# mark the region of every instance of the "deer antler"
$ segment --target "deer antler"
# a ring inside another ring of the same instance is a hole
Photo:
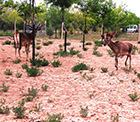
[[[45,25],[44,22],[40,23],[40,21],[37,27],[37,29],[39,29]]]

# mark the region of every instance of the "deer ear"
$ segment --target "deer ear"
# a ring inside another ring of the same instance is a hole
[[[104,35],[102,35],[101,36],[104,40]]]

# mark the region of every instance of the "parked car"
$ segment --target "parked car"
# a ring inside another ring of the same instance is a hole
[[[132,33],[138,32],[138,26],[136,25],[129,25],[127,28],[127,32],[134,32]]]

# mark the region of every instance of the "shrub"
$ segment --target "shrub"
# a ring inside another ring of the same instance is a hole
[[[80,106],[81,110],[80,111],[81,116],[83,117],[87,117],[88,113],[88,107],[87,105],[85,109],[83,108],[81,107],[83,106]]]
[[[108,72],[108,68],[101,68],[102,72],[104,73]]]
[[[101,46],[105,43],[102,41],[94,41],[95,45],[97,46]]]
[[[137,76],[140,80],[140,73],[137,73]]]
[[[7,92],[8,91],[10,86],[5,86],[5,82],[4,81],[1,87],[0,85],[0,88],[2,88],[0,91],[1,92]]]
[[[28,64],[26,63],[24,64],[22,64],[22,68],[24,69],[28,69]]]
[[[70,50],[70,55],[73,55],[71,56],[78,54],[79,52],[80,51],[75,51],[73,46]]]
[[[47,30],[47,36],[48,34],[50,38],[54,33],[54,31],[53,27],[48,27]]]
[[[84,46],[83,50],[86,51],[89,49],[85,47]]]
[[[51,41],[47,41],[49,42],[43,42],[44,47],[45,46],[47,46],[54,43]]]
[[[133,93],[135,94],[128,94],[128,95],[131,99],[131,100],[135,102],[136,101],[139,99],[140,99],[137,94],[137,92]]]
[[[48,119],[46,120],[41,121],[44,122],[61,122],[61,121],[64,117],[65,116],[60,114],[62,113],[50,115],[51,114],[47,113],[48,117]]]
[[[11,62],[13,62],[13,63],[17,64],[21,62],[21,60],[17,58]]]
[[[77,54],[78,57],[81,58],[83,57],[82,54]]]
[[[111,117],[111,122],[118,122],[119,120],[119,115],[118,112],[115,118],[112,114]]]
[[[132,51],[132,55],[135,55],[135,53],[138,49],[134,44]]]
[[[43,91],[47,91],[47,90],[49,86],[45,85],[41,85],[43,86],[41,87]]]
[[[69,46],[72,44],[69,42],[67,42],[66,45]],[[65,46],[65,43],[64,44]]]
[[[92,43],[90,42],[88,42],[84,45],[92,45]]]
[[[36,49],[39,50],[41,49],[41,46],[37,46]]]
[[[40,71],[38,68],[34,67],[36,68],[32,67],[27,69],[26,70],[29,77],[33,77],[40,76],[43,72],[44,71]]]
[[[34,111],[39,112],[42,107],[40,106],[40,102],[38,105],[37,103],[34,107]]]
[[[21,78],[22,74],[23,73],[17,73],[16,76],[17,78]]]
[[[77,72],[81,70],[88,70],[89,69],[87,65],[83,63],[81,63],[77,65],[72,68],[72,69],[73,72]]]
[[[11,69],[6,69],[6,71],[4,71],[4,74],[7,75],[12,75],[13,73],[13,72],[9,70]]]
[[[17,118],[21,119],[25,117],[25,113],[26,109],[24,106],[24,102],[25,104],[24,99],[21,100],[23,101],[18,103],[20,104],[16,107],[13,107],[13,111],[15,114],[16,118]]]
[[[1,44],[4,45],[10,45],[11,43],[11,41],[7,40],[3,43]]]
[[[40,67],[41,66],[46,66],[50,63],[45,59],[41,60],[42,59],[33,59],[35,60],[31,59],[30,58],[30,62],[32,66]]]
[[[95,55],[99,57],[101,57],[103,54],[98,51],[93,51],[93,55]]]
[[[57,61],[53,61],[51,64],[55,67],[58,67],[62,65],[58,59]]]
[[[32,88],[28,88],[28,96],[32,96],[34,99],[37,95],[39,90],[36,88],[35,89],[32,85]]]
[[[2,106],[5,104],[6,100],[4,99],[1,100],[0,110],[0,114],[4,114],[8,115],[10,113],[9,109],[10,110],[8,107]]]

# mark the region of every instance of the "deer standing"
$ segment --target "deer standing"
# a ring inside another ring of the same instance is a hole
[[[123,56],[124,56],[126,55],[127,57],[125,62],[125,66],[127,66],[127,63],[128,57],[130,61],[129,66],[129,70],[131,67],[131,54],[133,46],[131,43],[125,42],[121,42],[119,41],[113,42],[112,39],[115,33],[113,35],[109,33],[106,33],[103,35],[100,36],[104,39],[104,46],[108,45],[114,53],[115,55],[115,66],[117,71],[118,69],[118,57]]]
[[[28,60],[28,56],[29,50],[30,45],[33,38],[33,31],[30,33],[18,33],[14,34],[14,38],[13,36],[14,40],[15,50],[15,55],[16,57],[17,49],[18,47],[18,52],[20,57],[21,57],[20,52],[21,48],[23,47],[21,46],[25,46],[26,56],[27,54],[26,60]],[[35,29],[35,37],[36,35],[38,30],[40,30],[43,25],[44,27],[44,25],[42,22],[41,24],[39,23],[37,27]],[[33,29],[31,25],[29,25],[30,24],[26,22],[26,25],[28,25],[30,29],[30,30],[34,30]]]

